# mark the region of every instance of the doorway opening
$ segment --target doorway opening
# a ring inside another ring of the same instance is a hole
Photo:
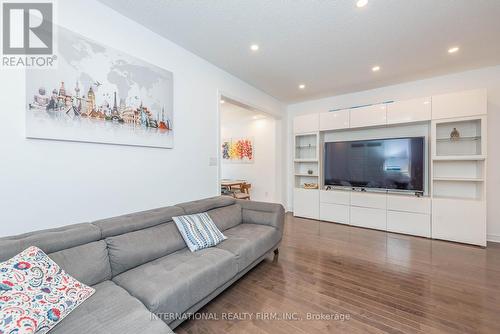
[[[278,166],[277,157],[278,153],[276,144],[278,139],[277,127],[279,122],[275,117],[258,109],[225,96],[221,95],[220,101],[219,152],[219,182],[221,195],[230,196],[237,198],[269,202],[275,202],[279,200],[277,170]]]

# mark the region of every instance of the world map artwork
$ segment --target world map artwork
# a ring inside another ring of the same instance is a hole
[[[169,71],[109,47],[100,44],[60,26],[57,31],[58,47],[57,54],[57,64],[56,68],[31,70],[26,72],[26,133],[28,138],[35,138],[169,148],[173,147],[174,124],[173,119],[173,74]]]

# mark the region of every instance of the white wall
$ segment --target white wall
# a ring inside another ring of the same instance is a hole
[[[252,138],[254,142],[254,163],[243,163],[223,162],[221,166],[221,178],[232,179],[243,179],[251,183],[251,200],[261,201],[274,202],[277,200],[277,174],[282,175],[281,170],[276,170],[282,166],[276,164],[277,159],[276,134],[276,120],[268,116],[258,116],[259,120],[251,118],[257,115],[257,113],[241,112],[239,107],[226,103],[223,107],[224,111],[221,115],[221,138]]]
[[[365,91],[313,100],[287,106],[288,116],[288,138],[287,149],[288,165],[287,169],[288,173],[287,181],[288,187],[287,203],[290,210],[293,196],[292,156],[293,138],[291,123],[295,115],[301,114],[323,112],[334,109],[393,100],[400,100],[476,88],[488,88],[488,176],[487,191],[488,213],[488,239],[500,241],[500,206],[496,203],[500,203],[500,150],[497,146],[500,141],[500,66],[486,68],[401,84]]]
[[[210,159],[218,156],[218,95],[220,91],[249,102],[277,116],[283,115],[285,105],[136,23],[122,16],[95,0],[58,0],[58,23],[91,39],[170,70],[174,73],[174,121],[176,125],[175,149],[161,149],[25,139],[25,85],[23,72],[19,70],[1,70],[0,75],[0,192],[0,236],[10,235],[33,230],[92,220],[201,198],[218,194],[218,168],[209,164]],[[281,194],[277,194],[277,200],[281,200]]]

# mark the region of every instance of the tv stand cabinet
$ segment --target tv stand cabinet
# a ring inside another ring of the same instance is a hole
[[[366,106],[319,112],[296,116],[294,122],[295,153],[294,158],[294,215],[308,218],[381,230],[477,245],[486,247],[486,217],[487,205],[486,196],[487,174],[487,92],[483,88],[468,91],[445,94],[403,101],[389,102]],[[329,134],[343,134],[343,139],[352,131],[375,129],[381,134],[396,126],[401,130],[404,126],[422,124],[429,126],[426,168],[426,190],[423,196],[406,194],[338,189],[326,190],[323,181],[323,139]],[[304,183],[318,184],[319,189],[304,189]]]
[[[320,190],[320,219],[324,221],[333,222],[380,230],[426,237],[431,237],[431,199],[425,196],[419,197],[413,195],[403,194],[394,194],[383,192],[372,192],[368,191],[364,192],[345,189],[333,189],[331,190]]]

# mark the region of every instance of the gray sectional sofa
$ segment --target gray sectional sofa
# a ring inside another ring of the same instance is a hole
[[[271,252],[277,250],[282,237],[284,221],[284,208],[278,204],[247,201],[238,201],[228,197],[217,197],[86,223],[71,225],[60,228],[33,232],[17,236],[0,238],[0,261],[4,261],[32,245],[42,249],[67,272],[82,282],[95,288],[97,292],[50,331],[55,334],[68,333],[98,333],[102,334],[121,333],[169,333],[185,319],[186,315],[198,310],[261,261]],[[172,219],[176,215],[208,212],[216,224],[228,238],[217,246],[192,253],[186,246]]]

